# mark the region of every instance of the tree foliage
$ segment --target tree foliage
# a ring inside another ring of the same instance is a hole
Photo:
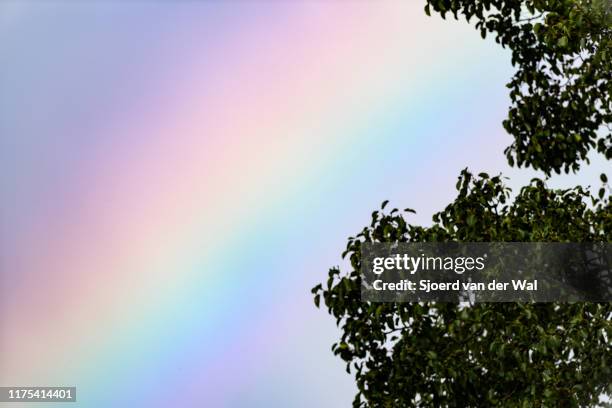
[[[316,306],[324,305],[342,330],[341,338],[331,350],[347,363],[347,371],[355,373],[358,389],[354,407],[473,407],[490,406],[513,407],[574,407],[595,406],[601,394],[612,395],[612,303],[535,304],[531,303],[482,303],[471,306],[445,303],[362,303],[360,296],[361,245],[365,242],[612,242],[612,209],[606,175],[601,175],[602,186],[595,195],[583,187],[563,190],[548,189],[544,180],[534,179],[513,198],[500,176],[491,177],[484,173],[474,176],[465,169],[458,178],[456,199],[433,217],[431,226],[412,225],[404,218],[411,209],[384,211],[386,201],[359,234],[350,238],[343,256],[350,260],[350,271],[331,268],[327,282],[312,289]],[[504,127],[514,138],[514,143],[504,151],[511,165],[530,166],[546,173],[577,170],[592,148],[612,159],[611,104],[612,46],[610,3],[604,0],[427,0],[426,13],[462,15],[469,21],[474,20],[483,37],[493,33],[497,42],[511,49],[516,72],[508,84],[512,103]]]
[[[612,155],[612,134],[608,126],[612,121],[612,2],[604,0],[426,0],[425,13],[438,12],[443,18],[451,13],[456,19],[463,15],[468,21],[473,21],[484,39],[488,32],[495,36],[495,40],[512,51],[512,64],[518,68],[508,84],[512,103],[503,126],[514,138],[514,143],[505,150],[510,165],[529,166],[547,173],[577,170],[591,149],[595,149],[610,159]]]
[[[433,217],[434,224],[429,227],[410,225],[398,209],[374,211],[371,223],[356,236],[350,238],[344,255],[350,260],[352,271],[343,274],[338,268],[331,268],[326,286],[319,285],[312,289],[317,306],[322,301],[342,329],[342,338],[331,349],[347,363],[347,370],[354,369],[359,391],[353,406],[390,407],[469,407],[492,406],[517,407],[566,407],[593,406],[601,393],[612,393],[612,304],[581,303],[565,304],[482,303],[471,306],[446,303],[369,303],[360,301],[361,246],[363,242],[434,242],[455,241],[478,242],[541,241],[572,242],[610,241],[612,237],[612,215],[609,196],[595,197],[581,187],[565,190],[549,190],[542,180],[535,179],[510,202],[508,190],[499,176],[490,177],[484,173],[475,178],[465,170],[458,179],[456,200]]]

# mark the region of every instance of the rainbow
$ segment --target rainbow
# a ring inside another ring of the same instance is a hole
[[[468,25],[425,17],[420,2],[289,1],[285,2],[7,2],[0,4],[0,195],[0,386],[77,386],[77,405],[85,407],[251,407],[348,406],[354,392],[352,381],[328,349],[338,333],[325,313],[314,309],[308,289],[325,277],[327,268],[338,263],[346,237],[358,231],[382,200],[418,209],[416,221],[425,222],[453,196],[454,178],[465,165],[485,170],[503,168],[502,150],[510,141],[499,126],[509,100],[503,84],[510,75],[509,55],[490,41],[483,41]]]

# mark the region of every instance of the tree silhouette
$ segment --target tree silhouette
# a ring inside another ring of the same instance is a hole
[[[311,289],[317,308],[322,301],[343,332],[340,340],[332,346],[332,351],[346,362],[348,372],[354,372],[358,388],[354,407],[471,407],[492,406],[515,407],[573,407],[596,406],[601,394],[612,394],[612,303],[482,303],[470,306],[450,303],[362,303],[360,296],[361,245],[365,242],[612,242],[612,209],[606,175],[601,175],[602,187],[596,196],[581,186],[565,190],[550,190],[542,180],[534,179],[512,200],[501,176],[473,175],[465,169],[458,178],[456,199],[442,211],[433,215],[431,227],[412,225],[406,219],[410,210],[382,210],[373,212],[371,223],[348,241],[343,257],[349,257],[352,271],[330,270],[326,285],[320,284]],[[611,159],[611,135],[601,131],[611,123],[610,81],[612,55],[609,6],[602,1],[429,0],[424,11],[465,16],[468,21],[474,17],[483,37],[492,32],[498,42],[512,50],[517,72],[508,85],[513,102],[503,126],[516,140],[505,152],[511,165],[531,166],[547,173],[575,170],[593,147]]]

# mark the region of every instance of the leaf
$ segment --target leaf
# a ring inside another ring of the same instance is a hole
[[[539,23],[534,24],[533,29],[534,33],[537,35],[539,35],[540,30],[541,32],[542,24],[538,22]]]

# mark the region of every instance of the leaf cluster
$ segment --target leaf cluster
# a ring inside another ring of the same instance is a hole
[[[426,13],[437,12],[444,18],[451,13],[457,20],[462,15],[468,22],[472,20],[484,39],[489,33],[504,47],[508,47],[512,53],[512,63],[517,69],[507,86],[510,90],[511,105],[503,126],[514,138],[513,144],[504,150],[510,165],[529,166],[547,173],[577,171],[591,149],[595,149],[610,159],[612,155],[612,135],[609,126],[612,121],[612,86],[610,80],[612,76],[612,3],[605,0],[427,0]]]
[[[568,407],[593,406],[602,393],[612,393],[612,304],[581,303],[561,304],[486,303],[469,306],[446,303],[369,303],[360,301],[361,246],[364,242],[525,241],[547,241],[570,242],[610,241],[612,237],[612,215],[609,195],[599,198],[580,187],[564,190],[549,190],[542,180],[535,179],[512,200],[500,176],[491,177],[483,172],[475,177],[465,169],[458,178],[456,200],[433,217],[433,225],[426,227],[408,224],[405,217],[410,210],[385,212],[384,208],[373,213],[371,223],[354,237],[350,237],[343,257],[349,258],[352,270],[343,274],[337,267],[330,270],[326,286],[318,285],[312,290],[317,306],[322,301],[342,330],[342,337],[331,349],[347,363],[347,371],[354,371],[359,391],[354,400],[354,406],[389,407],[469,407],[492,406],[517,407]]]

